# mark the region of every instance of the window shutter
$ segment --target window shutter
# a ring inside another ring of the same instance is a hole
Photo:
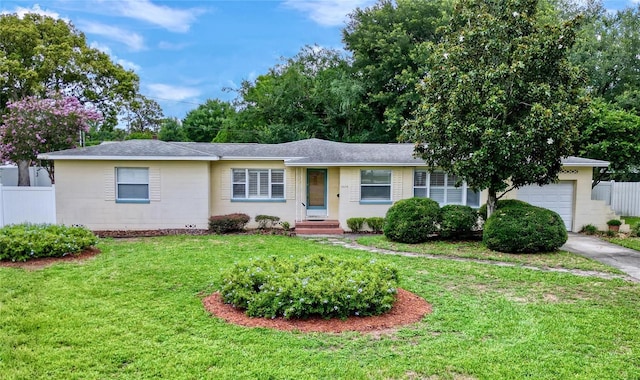
[[[402,170],[392,170],[392,179],[391,183],[392,189],[391,188],[392,194],[392,200],[394,201],[399,200],[403,198],[403,175]]]
[[[116,184],[115,179],[115,168],[104,169],[104,195],[105,201],[115,201],[115,188]]]
[[[150,168],[148,173],[149,177],[149,195],[150,201],[157,202],[161,201],[161,187],[160,172],[160,168]]]

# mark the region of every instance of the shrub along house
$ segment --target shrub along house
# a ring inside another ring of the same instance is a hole
[[[423,161],[413,158],[413,144],[356,144],[332,142],[316,138],[280,144],[232,144],[169,142],[154,140],[132,140],[42,154],[38,158],[55,160],[57,222],[66,225],[81,225],[96,230],[206,229],[209,216],[233,213],[246,213],[254,219],[256,215],[272,215],[290,223],[300,233],[314,232],[308,228],[317,227],[316,232],[335,233],[347,228],[346,219],[353,217],[383,216],[394,201],[415,196],[432,198],[442,204],[463,204],[476,208],[486,201],[486,192],[475,192],[465,185],[455,187],[456,177],[440,171],[429,172]],[[507,197],[519,199],[558,211],[570,231],[578,231],[584,224],[593,224],[604,229],[608,220],[615,216],[604,202],[591,200],[592,167],[606,167],[608,162],[569,157],[564,160],[558,183],[546,186],[531,186],[510,192]]]

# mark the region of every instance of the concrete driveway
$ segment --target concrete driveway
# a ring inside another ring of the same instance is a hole
[[[640,281],[640,252],[638,251],[622,247],[602,240],[596,237],[581,234],[569,233],[568,240],[560,249],[575,253],[598,261],[616,268],[622,270],[637,281]]]

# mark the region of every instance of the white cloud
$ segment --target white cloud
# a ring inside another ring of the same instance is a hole
[[[124,16],[148,22],[162,27],[170,31],[184,33],[189,31],[191,25],[196,19],[198,15],[202,14],[204,10],[199,8],[181,9],[172,8],[167,6],[154,4],[148,0],[118,0],[109,2],[117,12]]]
[[[56,19],[61,19],[69,23],[69,19],[60,17],[59,13],[50,10],[42,9],[39,4],[35,4],[30,8],[16,7],[14,11],[4,11],[0,12],[0,14],[9,14],[13,13],[17,14],[19,18],[23,18],[25,14],[30,13],[38,14],[43,16],[47,16]]]
[[[188,46],[190,44],[186,43],[173,43],[165,41],[161,41],[158,45],[158,48],[165,50],[181,50]]]
[[[286,0],[282,3],[286,6],[308,14],[311,19],[317,23],[324,26],[336,26],[343,25],[347,15],[358,7],[364,7],[375,4],[375,0]]]
[[[201,94],[200,90],[191,87],[177,86],[159,83],[154,83],[147,86],[149,90],[152,97],[164,100],[179,101],[199,96]]]
[[[93,34],[103,36],[126,45],[133,51],[139,51],[144,49],[144,42],[143,37],[136,33],[116,27],[95,22],[80,22],[80,30],[88,34]]]
[[[117,57],[112,51],[109,46],[95,42],[91,42],[90,47],[101,51],[106,54],[110,56],[115,63],[119,64],[128,70],[139,71],[141,70],[141,66],[138,65],[133,62]]]

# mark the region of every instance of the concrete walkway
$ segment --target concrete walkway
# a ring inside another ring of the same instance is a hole
[[[575,253],[585,257],[593,259],[618,269],[624,272],[637,281],[640,281],[640,252],[635,250],[626,248],[604,241],[596,237],[581,234],[569,233],[569,237],[566,243],[560,249]]]

